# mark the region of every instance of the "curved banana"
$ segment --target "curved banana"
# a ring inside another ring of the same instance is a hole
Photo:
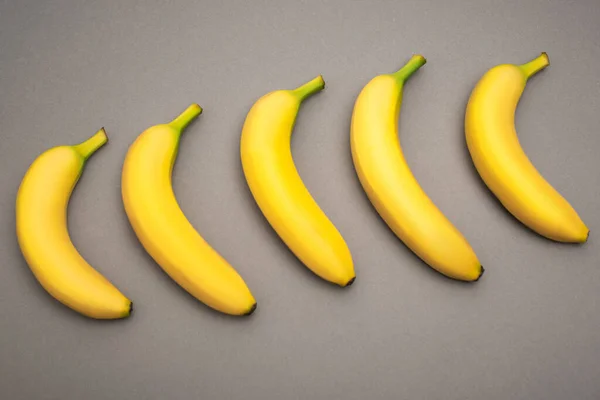
[[[98,319],[115,319],[128,317],[132,309],[132,302],[128,299],[104,277],[89,265],[76,249],[70,239],[67,227],[67,209],[70,196],[84,169],[87,159],[108,140],[103,128],[93,136],[79,145],[54,147],[44,152],[32,163],[24,177],[18,191],[16,202],[16,233],[23,256],[37,279],[50,295],[68,307],[88,317]]]
[[[250,315],[256,308],[256,301],[240,275],[199,235],[184,215],[178,204],[173,191],[171,178],[173,166],[178,152],[180,139],[183,129],[203,111],[198,105],[193,104],[179,116],[170,123],[151,127],[141,134],[130,147],[125,159],[122,175],[122,197],[126,213],[137,236],[144,248],[169,276],[192,295],[213,309],[232,315]]]
[[[514,116],[517,105],[526,85],[528,79],[549,64],[548,56],[543,52],[539,57],[523,65],[504,64],[492,68],[482,77],[471,94],[466,111],[465,128],[467,145],[475,166],[484,182],[509,212],[531,229],[543,236],[561,242],[585,242],[589,234],[589,230],[572,207],[539,173],[529,160],[520,145],[514,125]]]
[[[344,287],[349,285],[356,279],[351,254],[342,236],[319,207],[303,183],[294,165],[290,145],[291,134],[301,102],[310,95],[325,88],[323,78],[320,76],[294,90],[279,90],[266,94],[255,103],[249,112],[245,121],[241,137],[241,160],[247,182],[256,202],[269,223],[294,254],[310,269],[321,278]]]
[[[373,78],[363,89],[356,100],[351,123],[351,148],[354,165],[361,183],[372,204],[396,235],[416,254],[429,265],[446,276],[459,280],[474,281],[479,279],[484,270],[471,247],[460,232],[454,227],[426,195],[414,177],[403,155],[397,131],[399,111],[401,107],[403,86],[406,80],[427,61],[422,56],[416,55],[401,69],[395,73],[382,75]]]

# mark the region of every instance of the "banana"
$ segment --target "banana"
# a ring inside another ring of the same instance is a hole
[[[356,279],[351,254],[342,236],[319,207],[303,183],[295,167],[290,146],[291,133],[302,101],[311,95],[323,89],[325,84],[322,77],[318,77],[293,90],[279,90],[266,94],[255,103],[248,114],[243,127],[241,138],[241,160],[246,180],[256,202],[269,223],[289,248],[310,270],[323,279],[344,287],[349,285]]]
[[[542,236],[560,242],[586,242],[590,231],[572,207],[540,174],[532,164],[521,147],[517,135],[514,124],[514,117],[517,105],[529,78],[550,64],[546,53],[542,53],[539,57],[523,65],[499,65],[489,70],[476,85],[468,102],[465,119],[466,142],[476,168],[484,182],[509,212],[525,225]]]
[[[170,123],[154,126],[143,132],[130,147],[125,159],[122,174],[122,197],[126,213],[133,229],[144,248],[169,276],[192,295],[210,307],[224,313],[234,315],[250,315],[256,308],[256,301],[240,275],[198,234],[179,207],[172,188],[172,170],[177,156],[181,135],[185,127],[201,113],[202,109],[194,103]]]
[[[19,188],[16,200],[16,233],[23,256],[36,278],[49,294],[65,305],[87,317],[98,319],[115,319],[128,317],[132,309],[132,302],[128,299],[105,278],[88,264],[75,248],[69,236],[67,225],[67,209],[70,196],[82,173],[89,157],[107,142],[106,132],[102,129],[89,139],[77,145],[71,146],[60,146],[49,149],[36,158],[27,171]]]
[[[351,125],[351,148],[354,165],[360,181],[368,197],[380,215],[396,235],[417,255],[430,266],[448,277],[465,281],[475,281],[480,278],[484,270],[471,247],[460,232],[454,227],[427,196],[413,175],[403,155],[398,136],[397,128],[402,99],[402,92],[405,81],[427,61],[421,55],[415,55],[403,68],[392,74],[381,75],[374,78],[363,88],[355,103]]]

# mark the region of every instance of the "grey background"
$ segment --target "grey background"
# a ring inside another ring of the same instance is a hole
[[[597,202],[600,195],[600,111],[600,4],[597,0],[563,1],[220,1],[19,1],[0,1],[0,397],[7,399],[572,399],[600,399],[600,281]],[[407,84],[400,126],[402,143],[410,166],[428,194],[469,240],[488,271],[474,286],[448,280],[425,266],[402,245],[374,212],[356,179],[349,152],[349,122],[354,100],[364,84],[376,74],[394,71],[418,51],[428,58],[428,64]],[[249,318],[236,319],[212,312],[173,283],[142,250],[125,219],[120,197],[120,167],[129,144],[144,128],[170,120],[194,101],[206,111],[185,133],[174,175],[174,189],[185,213],[206,239],[238,269],[259,301],[258,311]],[[259,213],[244,182],[239,159],[239,134],[247,111],[258,97],[273,89],[295,87],[319,74],[324,75],[328,88],[303,105],[292,141],[295,162],[308,188],[347,240],[355,261],[358,281],[346,291],[319,281],[290,254]],[[91,159],[69,208],[69,228],[80,253],[136,303],[131,319],[107,323],[84,319],[50,298],[37,283],[21,257],[14,234],[14,201],[19,182],[33,158],[50,146],[80,142],[104,125],[111,142]],[[489,194],[474,171],[465,147],[462,121],[469,92],[482,74],[497,63],[523,63],[547,50],[553,65],[530,82],[518,110],[517,123],[523,146],[538,169],[572,203],[593,232],[585,246],[562,245],[542,239],[515,222]]]

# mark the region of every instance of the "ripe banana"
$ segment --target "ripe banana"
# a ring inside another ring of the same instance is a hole
[[[363,89],[356,100],[351,123],[351,148],[354,165],[360,181],[372,204],[391,229],[409,248],[434,269],[451,278],[467,281],[477,281],[484,271],[472,248],[462,235],[447,219],[426,195],[411,172],[403,155],[397,131],[398,121],[401,106],[403,85],[408,78],[427,61],[421,56],[416,54],[405,66],[395,73],[382,75],[373,78]]]
[[[172,187],[172,171],[178,151],[180,139],[183,129],[203,111],[198,105],[193,104],[179,116],[169,123],[151,127],[141,134],[130,147],[125,159],[122,175],[122,198],[127,216],[138,238],[145,249],[170,277],[195,297],[213,309],[232,315],[250,315],[256,308],[256,301],[240,275],[199,235],[184,215],[177,202]]]
[[[93,153],[107,142],[106,132],[102,129],[92,137],[80,144],[72,146],[58,146],[45,151],[32,163],[25,175],[19,188],[16,201],[16,233],[23,256],[37,279],[50,295],[68,307],[88,317],[98,319],[115,319],[128,317],[132,309],[132,302],[128,299],[104,277],[89,265],[77,251],[70,239],[67,227],[67,207],[71,194],[83,171],[87,160]]]
[[[279,90],[266,94],[255,103],[249,112],[245,121],[241,137],[241,159],[244,173],[249,187],[260,209],[272,227],[295,255],[310,269],[321,278],[344,287],[349,285],[356,279],[351,254],[342,236],[319,207],[303,183],[295,167],[290,146],[291,133],[302,101],[308,97],[324,88],[323,78],[319,76],[311,81],[293,90]]]
[[[532,164],[520,146],[514,124],[514,116],[517,105],[529,78],[550,64],[546,53],[542,53],[539,57],[523,65],[499,65],[489,70],[477,84],[472,93],[466,110],[465,125],[467,145],[475,166],[484,182],[509,212],[528,227],[541,235],[553,240],[563,242],[585,242],[589,234],[589,230],[572,207],[540,174]]]

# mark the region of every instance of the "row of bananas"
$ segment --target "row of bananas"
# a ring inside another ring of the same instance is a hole
[[[397,130],[404,83],[427,61],[417,54],[397,72],[374,77],[360,92],[353,111],[350,136],[352,158],[359,179],[372,204],[391,229],[413,252],[434,269],[451,278],[466,281],[477,281],[485,271],[469,243],[427,196],[413,175],[403,155]],[[170,123],[154,126],[143,132],[129,148],[122,170],[122,199],[128,219],[143,247],[171,278],[196,298],[213,309],[232,315],[249,315],[257,308],[256,300],[242,278],[228,262],[204,240],[187,219],[178,204],[172,188],[172,172],[183,130],[203,111],[194,103]],[[351,253],[340,233],[319,207],[303,183],[295,167],[289,142],[302,100],[325,88],[323,78],[319,76],[296,89],[274,91],[260,98],[249,111],[241,135],[241,160],[246,181],[257,204],[272,227],[301,262],[323,279],[343,287],[354,283],[355,274]],[[19,188],[16,204],[16,230],[19,244],[25,259],[37,279],[50,295],[79,313],[95,319],[115,319],[130,316],[133,303],[85,261],[71,242],[67,228],[67,208],[70,196],[84,169],[87,159],[108,141],[106,132],[102,129],[79,145],[55,147],[44,152],[31,164]],[[499,65],[488,71],[474,88],[468,103],[465,120],[466,142],[476,168],[484,182],[511,214],[532,230],[552,240],[563,242],[586,242],[589,230],[569,203],[543,179],[522,150],[514,126],[514,112],[528,79],[549,64],[547,54],[543,54],[524,65]]]

